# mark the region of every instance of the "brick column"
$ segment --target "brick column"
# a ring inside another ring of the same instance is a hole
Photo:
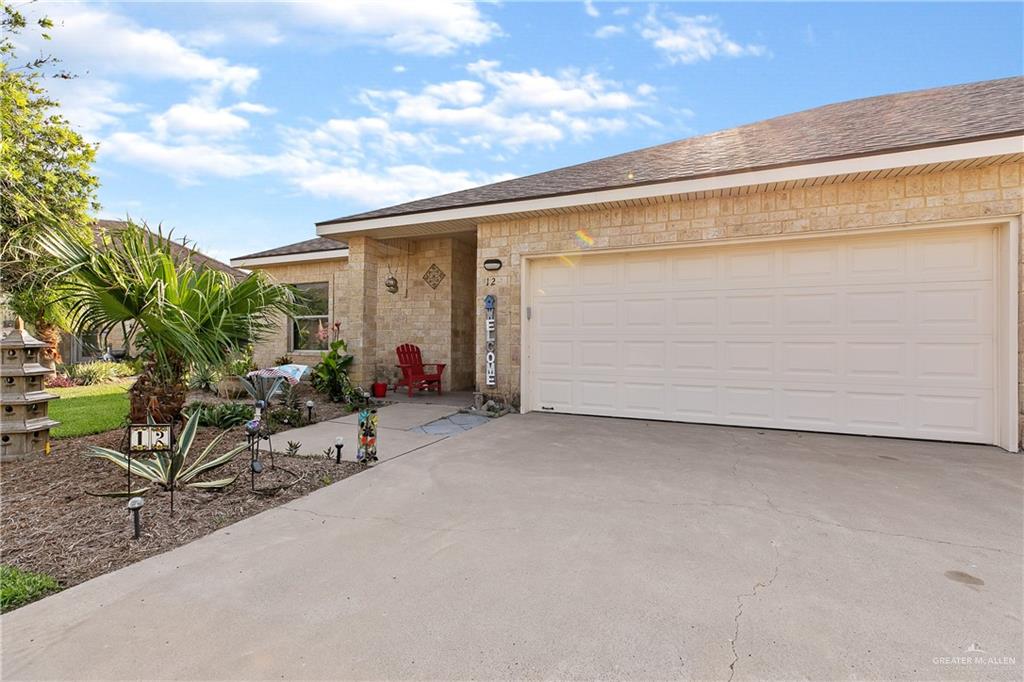
[[[377,331],[376,324],[377,308],[378,266],[382,247],[378,241],[368,237],[353,237],[348,240],[349,248],[348,264],[343,276],[344,286],[337,287],[334,301],[337,321],[341,322],[342,337],[347,341],[349,352],[356,357],[349,374],[355,384],[368,388],[373,379]]]

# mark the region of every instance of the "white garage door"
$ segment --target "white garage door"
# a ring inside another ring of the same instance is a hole
[[[527,405],[533,410],[990,443],[994,441],[994,235],[991,228],[813,239],[726,247],[705,247],[546,259],[531,262]]]

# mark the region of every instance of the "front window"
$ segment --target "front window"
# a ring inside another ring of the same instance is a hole
[[[317,282],[292,285],[305,306],[303,314],[295,316],[292,320],[292,326],[290,350],[324,350],[328,349],[329,333],[329,286],[327,282]]]

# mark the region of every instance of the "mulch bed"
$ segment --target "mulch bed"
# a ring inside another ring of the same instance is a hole
[[[251,515],[282,504],[363,470],[362,465],[347,461],[339,465],[322,455],[290,457],[276,453],[275,464],[300,476],[299,482],[272,495],[255,494],[250,490],[249,455],[246,451],[207,478],[221,478],[237,472],[239,478],[225,490],[213,493],[180,488],[174,494],[174,513],[171,517],[169,494],[152,488],[145,495],[141,539],[132,539],[131,515],[123,498],[98,498],[84,491],[107,492],[126,488],[126,472],[109,462],[86,457],[87,444],[118,449],[124,432],[119,430],[96,435],[53,441],[51,455],[5,462],[0,467],[0,560],[7,565],[52,576],[65,588],[184,544]],[[268,488],[292,479],[282,471],[270,469],[268,456],[260,457],[268,469],[257,478],[257,488]],[[198,454],[222,429],[207,427],[199,429],[189,460]],[[318,421],[349,412],[344,406],[318,403]],[[246,439],[242,427],[235,427],[221,442],[219,453]],[[133,477],[133,489],[149,483],[138,477]],[[275,449],[282,450],[284,443],[275,441]]]

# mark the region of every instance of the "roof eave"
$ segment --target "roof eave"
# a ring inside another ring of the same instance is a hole
[[[250,268],[271,265],[334,260],[348,258],[349,248],[342,248],[322,251],[266,256],[245,256],[231,259],[231,265],[235,267]]]
[[[385,230],[416,225],[422,230],[437,232],[451,231],[453,225],[511,214],[625,201],[702,191],[709,191],[830,176],[957,161],[1024,152],[1024,131],[1016,131],[1010,134],[964,141],[922,146],[877,154],[863,155],[716,174],[691,178],[502,201],[363,219],[339,219],[316,223],[317,235],[322,236],[367,234]]]

